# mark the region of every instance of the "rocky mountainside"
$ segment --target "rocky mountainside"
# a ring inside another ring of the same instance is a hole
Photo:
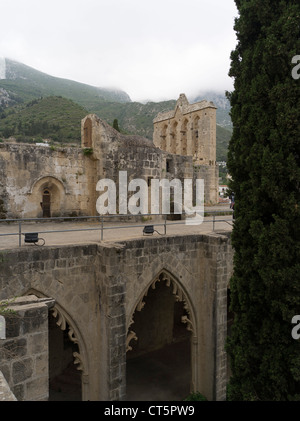
[[[9,106],[28,101],[36,98],[48,96],[62,96],[72,100],[87,108],[94,106],[98,103],[105,101],[112,101],[124,103],[132,101],[126,92],[100,88],[73,81],[67,79],[57,78],[41,72],[21,63],[9,59],[3,58],[0,61],[0,105],[5,106]]]
[[[153,120],[159,112],[166,111],[174,109],[177,98],[168,101],[140,103],[132,102],[128,94],[122,91],[99,88],[65,79],[57,78],[43,73],[23,64],[7,59],[0,59],[0,134],[5,137],[3,133],[18,133],[17,126],[27,127],[29,119],[28,115],[24,116],[23,107],[27,108],[26,104],[32,105],[32,101],[43,98],[52,97],[62,97],[73,101],[89,113],[94,113],[111,125],[116,118],[120,127],[125,133],[139,135],[152,140],[153,132]],[[192,103],[205,99],[213,102],[218,107],[217,112],[217,161],[224,161],[227,157],[227,146],[232,132],[231,120],[229,115],[230,109],[229,102],[226,98],[225,93],[201,92],[188,100]],[[58,107],[60,102],[56,99],[51,102],[41,102],[36,108],[43,105],[43,109],[46,114],[45,104],[54,104]],[[51,120],[44,118],[46,123],[53,128],[56,124]],[[14,122],[13,112],[18,114],[18,123]],[[61,120],[59,122],[60,128],[59,133],[64,133]],[[32,116],[33,125],[36,127],[35,121],[36,117]],[[71,116],[75,108],[71,107]],[[14,109],[19,105],[22,109]],[[73,135],[68,139],[73,141]],[[20,135],[24,136],[24,130]]]

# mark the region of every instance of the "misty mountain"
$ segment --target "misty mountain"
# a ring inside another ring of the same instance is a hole
[[[232,124],[231,119],[229,114],[231,106],[229,100],[226,98],[225,91],[223,92],[203,91],[193,98],[191,102],[196,102],[200,101],[204,99],[211,101],[215,104],[217,108],[216,115],[217,120],[217,124],[224,128],[232,130]]]
[[[54,77],[39,71],[21,63],[5,58],[0,60],[0,105],[9,106],[28,101],[41,97],[52,96],[62,96],[72,100],[84,107],[90,108],[103,101],[112,101],[124,103],[132,101],[126,92],[119,90],[109,89],[96,87],[65,79]]]
[[[140,103],[132,102],[128,94],[124,91],[99,88],[65,79],[58,78],[51,76],[18,62],[7,59],[0,59],[0,118],[0,133],[7,133],[14,128],[13,113],[17,112],[22,127],[26,127],[28,116],[23,120],[23,105],[34,100],[49,97],[62,97],[73,101],[89,113],[94,113],[110,124],[117,118],[120,128],[126,133],[139,135],[152,140],[153,134],[153,120],[158,113],[174,109],[177,99],[172,99],[168,101]],[[231,120],[229,115],[230,106],[225,94],[210,91],[200,93],[189,99],[191,103],[205,99],[213,102],[218,107],[217,112],[217,160],[222,161],[227,159],[227,148],[232,130]],[[55,127],[54,121],[46,119],[44,127]],[[45,113],[48,101],[40,103],[37,107],[43,107]],[[60,128],[59,133],[64,133],[61,120],[59,124]],[[51,102],[58,107],[60,102],[56,100]],[[78,137],[73,135],[69,138],[69,142]],[[19,105],[21,109],[14,108]]]

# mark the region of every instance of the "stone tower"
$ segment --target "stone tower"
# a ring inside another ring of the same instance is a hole
[[[181,94],[178,99],[174,110],[160,113],[157,116],[154,120],[154,128],[153,141],[156,147],[173,154],[192,157],[194,170],[197,173],[195,178],[203,178],[205,182],[205,203],[218,203],[218,167],[216,161],[216,108],[214,104],[205,100],[192,104],[189,103],[185,94]]]

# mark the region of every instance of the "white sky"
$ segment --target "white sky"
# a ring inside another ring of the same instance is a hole
[[[233,26],[237,11],[234,0],[50,0],[2,0],[0,11],[1,15],[0,32],[0,56],[16,60],[53,76],[61,77],[101,87],[115,87],[126,91],[133,101],[177,99],[180,93],[185,93],[188,97],[207,90],[222,91],[232,89],[232,81],[228,74],[230,63],[230,52],[235,48],[236,38]]]

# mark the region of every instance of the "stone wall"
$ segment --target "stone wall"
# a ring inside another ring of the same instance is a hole
[[[198,165],[216,165],[216,108],[214,104],[205,100],[192,104],[189,103],[185,95],[181,94],[177,102],[174,110],[160,113],[154,120],[154,129],[153,140],[155,145],[161,149],[175,154],[192,156],[194,162]]]
[[[6,218],[17,218],[22,217],[31,218],[43,217],[43,211],[41,205],[43,201],[43,194],[45,190],[50,191],[51,199],[51,216],[65,216],[87,214],[90,194],[89,183],[91,178],[88,170],[92,164],[79,148],[58,148],[54,150],[46,147],[24,144],[18,144],[0,143],[0,196],[3,201],[2,207],[6,210]],[[94,182],[96,184],[96,174]]]
[[[128,345],[130,331],[134,329],[134,315],[139,311],[143,311],[143,299],[149,288],[153,288],[157,282],[170,287],[178,300],[186,304],[189,312],[188,326],[192,332],[191,342],[192,352],[192,389],[201,391],[210,400],[224,400],[226,381],[226,357],[224,346],[226,332],[227,288],[232,269],[232,250],[229,237],[218,233],[211,235],[184,235],[160,237],[156,236],[116,243],[105,242],[91,245],[34,248],[30,247],[4,251],[0,264],[0,300],[12,297],[33,294],[39,297],[50,297],[54,299],[53,314],[62,330],[69,327],[72,340],[78,345],[79,352],[74,361],[82,373],[82,382],[83,400],[126,400],[126,352]]]
[[[9,307],[14,312],[5,316],[6,322],[6,339],[0,340],[0,368],[7,383],[16,399],[20,401],[41,401],[48,400],[49,387],[48,382],[48,309],[54,305],[54,300],[43,300],[33,296],[28,297],[24,297],[13,300]],[[14,400],[12,396],[9,400]]]
[[[82,148],[54,148],[25,144],[0,143],[0,218],[32,218],[87,215],[96,216],[96,202],[99,194],[96,190],[97,182],[103,178],[108,178],[118,184],[119,171],[128,171],[128,180],[140,178],[148,182],[153,178],[160,179],[180,179],[189,178],[194,179],[202,177],[205,183],[205,203],[218,203],[218,169],[215,164],[215,147],[213,142],[206,140],[204,144],[209,145],[209,152],[204,152],[208,159],[196,161],[192,155],[173,153],[169,150],[162,150],[147,139],[137,136],[126,136],[119,133],[92,113],[82,120]],[[210,135],[210,128],[207,132],[210,140],[214,135]]]

